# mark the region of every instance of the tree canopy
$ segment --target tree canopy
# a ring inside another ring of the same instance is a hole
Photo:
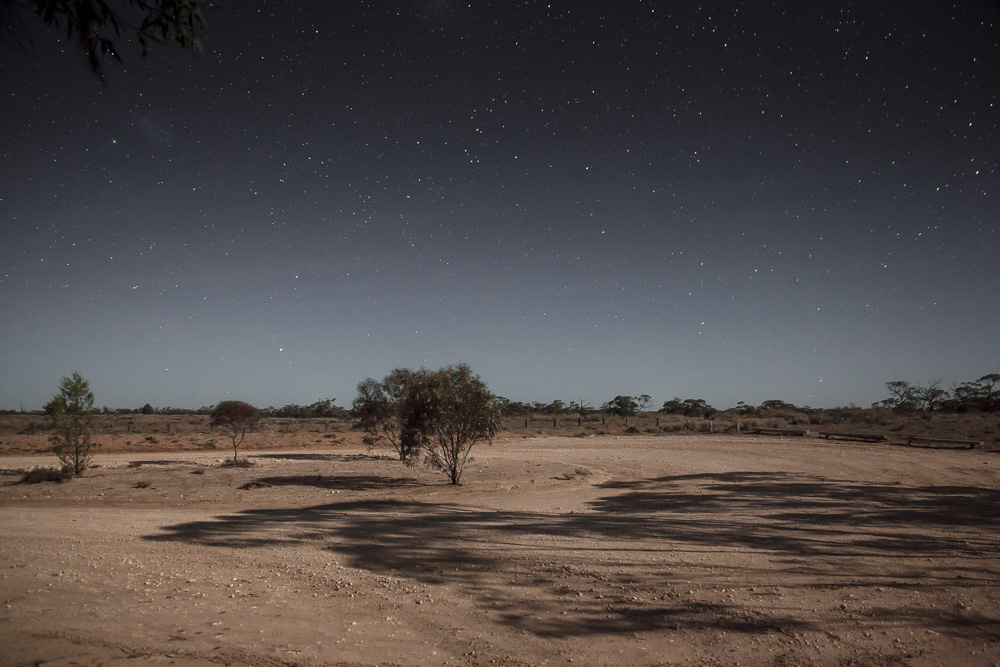
[[[101,76],[103,60],[107,57],[122,61],[117,41],[124,35],[134,37],[139,43],[144,56],[147,52],[151,41],[161,44],[175,43],[184,49],[203,51],[202,39],[207,29],[206,10],[209,4],[204,0],[0,0],[0,18],[14,31],[24,33],[28,14],[35,14],[45,26],[65,33],[67,40],[76,41],[85,55],[92,70]]]
[[[78,373],[74,371],[71,376],[63,378],[60,384],[60,393],[54,396],[51,401],[43,407],[52,420],[55,432],[50,441],[53,445],[53,450],[65,467],[72,468],[74,474],[78,475],[90,466],[91,458],[90,454],[94,396],[89,387],[89,383]]]
[[[257,425],[262,417],[259,410],[250,404],[240,401],[223,401],[216,406],[210,416],[210,426],[224,428],[231,439],[234,449],[234,463],[238,461],[238,449],[245,438],[247,432],[252,431]]]
[[[491,440],[500,429],[500,409],[495,397],[478,375],[473,374],[468,364],[444,367],[427,377],[424,391],[429,403],[429,436],[426,448],[428,462],[434,467],[447,473],[452,484],[458,485],[472,448],[478,441]]]
[[[353,411],[363,429],[377,442],[387,443],[396,450],[402,460],[413,461],[421,450],[428,464],[447,473],[452,484],[458,484],[472,448],[478,442],[491,439],[499,431],[502,402],[490,392],[485,383],[464,364],[442,368],[436,371],[396,369],[380,381],[369,377],[358,385],[358,396],[353,405]]]
[[[361,427],[373,440],[374,444],[383,443],[392,447],[402,461],[412,461],[427,440],[430,414],[430,401],[424,384],[429,373],[425,370],[395,369],[379,381],[370,377],[358,384],[358,395],[353,404],[353,411]]]
[[[634,415],[639,410],[639,403],[633,397],[625,395],[615,396],[615,398],[604,405],[605,409],[611,414],[625,417]]]

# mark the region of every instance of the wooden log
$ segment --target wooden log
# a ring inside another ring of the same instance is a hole
[[[806,430],[795,429],[765,428],[756,428],[753,433],[764,435],[780,435],[801,437],[806,434]]]
[[[950,439],[910,436],[905,436],[908,444],[935,444],[958,445],[964,445],[971,449],[984,446],[984,441],[975,441],[960,439]]]
[[[887,436],[883,435],[869,434],[853,434],[845,433],[823,432],[819,432],[820,437],[831,439],[839,439],[854,440],[872,442],[882,442],[888,440]]]

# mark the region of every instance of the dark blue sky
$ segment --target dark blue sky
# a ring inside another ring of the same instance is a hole
[[[120,44],[126,63],[106,65],[107,85],[98,85],[75,46],[39,29],[28,57],[4,45],[0,68],[0,345],[0,408],[39,408],[73,369],[89,378],[99,405],[197,407],[236,397],[263,406],[331,399],[349,406],[358,381],[393,369],[469,362],[495,392],[515,400],[582,400],[597,405],[619,394],[651,393],[655,406],[676,396],[704,398],[718,407],[776,399],[820,407],[880,401],[886,380],[961,382],[1000,370],[1000,290],[998,212],[1000,133],[1000,8],[995,2],[718,2],[405,2],[281,3],[247,0],[212,11],[205,56],[157,46],[143,59],[136,44]]]

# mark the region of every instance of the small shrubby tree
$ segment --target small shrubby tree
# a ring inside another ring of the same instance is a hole
[[[940,388],[941,379],[929,382],[927,386],[918,386],[914,387],[914,396],[920,409],[924,412],[932,412],[937,410],[943,402],[949,398],[948,392]]]
[[[401,461],[413,462],[427,439],[430,413],[430,402],[425,381],[430,373],[425,370],[395,369],[380,381],[369,378],[358,384],[358,396],[353,403],[353,411],[361,427],[376,443],[387,443],[396,451]]]
[[[639,410],[639,403],[631,396],[620,395],[615,397],[613,400],[605,404],[605,408],[607,412],[614,415],[626,417],[634,415]]]
[[[943,399],[941,407],[946,410],[958,413],[964,413],[972,411],[991,412],[1000,412],[1000,374],[988,374],[972,382],[965,382],[954,386],[949,397]]]
[[[492,439],[499,429],[502,404],[488,389],[484,382],[465,364],[440,369],[436,371],[396,369],[380,381],[369,378],[358,385],[359,394],[352,407],[361,427],[377,441],[389,443],[404,461],[413,462],[422,450],[427,464],[446,473],[452,484],[458,485],[472,448],[478,442]]]
[[[241,401],[223,401],[214,408],[210,416],[210,427],[222,427],[231,439],[234,449],[234,464],[238,461],[237,455],[239,447],[243,441],[247,432],[254,430],[261,418],[260,411],[251,405]]]
[[[907,414],[919,411],[929,413],[939,410],[951,399],[951,395],[946,391],[940,388],[941,380],[930,381],[927,386],[913,385],[905,381],[895,381],[884,383],[891,397],[873,405],[873,407],[887,407],[900,414]]]
[[[50,438],[55,453],[66,468],[78,475],[90,466],[91,433],[93,421],[93,407],[94,397],[89,387],[89,383],[74,371],[71,376],[63,378],[60,385],[60,393],[54,396],[51,401],[43,407],[52,420],[55,433]]]
[[[915,387],[911,386],[909,382],[903,381],[893,381],[885,383],[887,391],[890,393],[890,397],[880,402],[879,406],[890,408],[898,413],[910,413],[915,411],[918,404],[918,400]]]
[[[676,397],[674,399],[664,402],[663,406],[660,410],[661,413],[680,415],[687,417],[694,417],[707,418],[713,416],[718,412],[703,399],[686,399],[682,401]],[[737,409],[746,411],[747,407],[741,402],[742,407]],[[748,408],[752,412],[754,408]]]
[[[453,486],[458,484],[473,445],[482,440],[491,441],[500,428],[500,405],[485,383],[465,364],[443,368],[427,376],[421,384],[430,404],[426,450],[426,460],[432,466],[447,473]]]

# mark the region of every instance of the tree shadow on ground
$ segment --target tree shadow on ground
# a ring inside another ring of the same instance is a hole
[[[251,509],[212,520],[174,525],[146,538],[235,548],[313,541],[347,557],[354,567],[457,587],[504,623],[539,636],[565,637],[599,633],[618,634],[683,626],[763,633],[812,627],[785,611],[764,613],[729,603],[711,605],[659,595],[677,583],[669,561],[616,564],[615,573],[600,564],[605,553],[616,558],[632,550],[647,554],[696,548],[711,552],[729,548],[759,555],[744,560],[730,575],[751,585],[775,574],[754,569],[759,559],[775,559],[796,574],[858,582],[882,577],[883,568],[904,563],[915,587],[997,585],[1000,580],[994,557],[1000,544],[1000,492],[979,487],[915,487],[898,484],[876,484],[776,472],[687,475],[602,484],[608,494],[591,502],[587,512],[568,513],[497,511],[450,504],[384,499],[363,499],[295,509]],[[881,622],[899,619],[919,627],[962,634],[970,618],[910,607],[881,611]],[[262,478],[271,485],[293,484],[362,490],[401,483],[390,478],[320,477]],[[1000,620],[981,616],[974,621],[980,635],[1000,638]],[[940,557],[959,561],[947,572],[926,561]],[[964,567],[976,577],[964,579],[954,571]],[[545,561],[558,553],[559,562]]]
[[[367,491],[385,489],[402,489],[417,486],[417,479],[408,477],[390,477],[367,475],[291,475],[287,476],[271,476],[258,478],[254,481],[266,484],[270,486],[300,486],[334,490]]]
[[[600,487],[624,492],[593,501],[595,530],[607,536],[682,539],[687,542],[710,545],[736,545],[780,551],[800,555],[925,557],[935,555],[985,556],[995,552],[1000,525],[1000,490],[961,486],[929,486],[925,487],[831,479],[792,473],[732,473],[673,476],[626,482],[606,482]]]

